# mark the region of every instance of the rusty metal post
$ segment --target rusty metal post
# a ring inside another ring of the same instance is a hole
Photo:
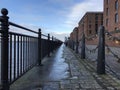
[[[105,36],[104,32],[105,32],[104,26],[100,26],[99,31],[99,40],[98,51],[97,64],[97,73],[100,74],[105,74]]]
[[[38,32],[38,64],[41,65],[42,65],[41,60],[41,29],[39,29]]]
[[[83,33],[81,44],[82,44],[81,49],[81,59],[85,59],[86,55],[85,54],[85,34]]]
[[[4,8],[1,10],[2,16],[0,17],[4,20],[1,21],[1,31],[2,29],[1,38],[1,78],[2,86],[2,90],[9,90],[9,86],[8,75],[8,51],[9,53],[8,49],[9,51],[8,45],[9,37],[8,33],[9,29],[8,25],[9,27],[9,22],[8,21],[9,17],[7,16],[8,12],[8,10]]]

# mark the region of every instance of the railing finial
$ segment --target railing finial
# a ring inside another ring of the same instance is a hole
[[[8,14],[8,10],[6,8],[2,8],[1,12],[3,16],[7,16]]]
[[[39,28],[39,32],[41,32],[41,28]]]

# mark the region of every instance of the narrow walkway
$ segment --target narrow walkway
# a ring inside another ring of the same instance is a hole
[[[54,53],[50,58],[43,59],[45,60],[43,62],[44,66],[37,66],[35,67],[18,80],[13,84],[11,85],[11,89],[9,90],[106,90],[105,87],[103,87],[91,73],[91,71],[85,67],[86,66],[82,64],[70,50],[63,45],[55,52],[54,51],[55,55]],[[114,89],[107,89],[110,90],[116,90]],[[118,88],[117,90],[119,90]]]

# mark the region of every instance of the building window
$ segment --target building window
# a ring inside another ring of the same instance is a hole
[[[89,34],[93,33],[91,32],[93,31],[89,30]]]
[[[103,25],[103,20],[101,20],[101,25]]]
[[[106,13],[107,17],[109,13],[109,9],[107,8],[106,8]]]
[[[89,23],[91,23],[91,20],[89,20]]]
[[[95,32],[97,35],[98,31],[98,24],[95,24]]]
[[[103,25],[103,15],[101,15],[101,25]]]
[[[115,31],[119,30],[118,27],[115,27]]]
[[[106,0],[107,5],[109,2],[109,0]]]
[[[95,20],[98,21],[98,14],[95,14]]]
[[[119,4],[118,6],[118,0],[116,0],[115,3],[115,10],[119,10],[118,9]]]
[[[89,28],[91,28],[91,24],[89,24]]]
[[[106,19],[106,26],[108,26],[108,19]]]
[[[118,23],[118,13],[116,13],[115,16],[115,23]]]

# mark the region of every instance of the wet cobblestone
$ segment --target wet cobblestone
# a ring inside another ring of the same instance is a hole
[[[19,80],[14,83],[11,87],[11,90],[120,90],[120,81],[115,78],[114,78],[110,75],[105,75],[101,76],[97,75],[95,71],[90,69],[89,65],[84,62],[84,60],[79,61],[78,57],[75,56],[73,52],[69,49],[64,46],[63,45],[62,53],[62,57],[61,55],[62,61],[64,58],[66,64],[68,64],[68,68],[64,70],[66,71],[68,76],[67,76],[57,80],[53,79],[45,78],[45,76],[41,76],[42,73],[40,72],[41,70],[41,69],[39,70],[37,66],[37,68],[38,72],[34,72],[36,69],[36,67],[25,75]],[[49,77],[49,75],[51,74],[47,73]],[[46,68],[41,68],[44,69],[46,70]],[[60,65],[56,66],[59,67],[59,66]],[[50,66],[49,68],[51,68]],[[44,71],[43,69],[42,71]],[[40,73],[38,73],[39,71]],[[61,74],[60,76],[62,76]],[[60,63],[60,60],[59,61]],[[48,70],[49,72],[49,69]]]

